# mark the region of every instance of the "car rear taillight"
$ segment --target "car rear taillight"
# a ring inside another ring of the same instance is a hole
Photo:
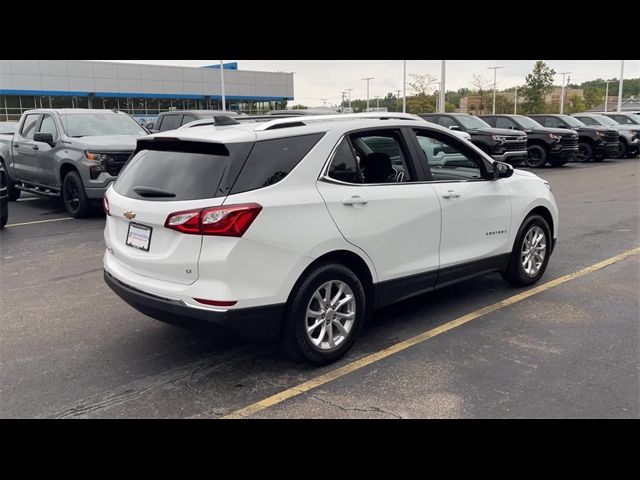
[[[110,208],[108,199],[106,195],[106,193],[103,197],[103,208],[106,215],[110,216]]]
[[[170,214],[165,221],[165,228],[173,229],[183,233],[190,234],[224,236],[241,237],[246,231],[263,208],[258,204],[252,203],[250,204],[243,204],[213,207],[177,212]]]

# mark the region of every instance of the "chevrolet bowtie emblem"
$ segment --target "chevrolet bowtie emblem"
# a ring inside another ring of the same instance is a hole
[[[130,220],[134,218],[135,218],[136,214],[133,212],[128,210],[123,213],[124,217]]]

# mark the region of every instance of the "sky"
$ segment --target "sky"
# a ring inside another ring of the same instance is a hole
[[[397,92],[402,86],[403,60],[397,60],[258,60],[225,60],[225,62],[237,61],[240,70],[248,70],[294,72],[294,104],[303,104],[309,106],[321,106],[325,97],[327,105],[339,104],[341,100],[340,92],[348,88],[353,88],[352,99],[366,99],[366,82],[361,78],[374,77],[370,82],[370,97],[372,101],[376,95],[383,97],[389,92]],[[462,88],[473,88],[471,82],[473,74],[482,75],[492,83],[493,71],[489,67],[498,66],[505,67],[497,70],[497,89],[504,89],[523,84],[525,76],[532,71],[535,60],[448,60],[446,64],[446,91]],[[571,83],[579,83],[598,78],[610,79],[619,78],[621,60],[544,60],[547,64],[557,72],[571,72],[569,76]],[[407,82],[411,81],[410,74],[431,74],[440,79],[441,60],[408,60],[407,65]],[[121,62],[186,66],[201,66],[219,63],[219,60],[112,60]],[[624,69],[624,78],[640,78],[640,60],[625,60]],[[556,75],[556,84],[560,86],[562,75]]]

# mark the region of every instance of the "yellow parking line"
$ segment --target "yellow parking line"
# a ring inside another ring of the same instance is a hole
[[[29,225],[36,224],[53,222],[73,219],[73,217],[64,217],[62,218],[50,219],[38,221],[26,222],[22,223],[18,223],[6,225],[6,227],[11,227]]]
[[[470,313],[408,339],[395,344],[383,350],[367,356],[305,382],[264,399],[222,417],[226,419],[233,418],[246,418],[256,413],[325,384],[406,349],[460,326],[473,320],[492,312],[514,304],[539,293],[606,267],[633,255],[640,253],[640,246],[570,274],[565,275],[493,304]]]

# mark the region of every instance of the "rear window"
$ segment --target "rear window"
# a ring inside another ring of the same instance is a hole
[[[284,179],[318,142],[325,133],[314,134],[260,141],[255,144],[230,193],[234,194],[262,188],[276,183]]]
[[[226,195],[230,184],[237,174],[238,167],[233,165],[241,164],[251,147],[251,143],[240,143],[227,146],[219,144],[210,144],[194,142],[164,142],[168,145],[153,145],[149,142],[130,159],[114,184],[114,188],[118,193],[127,197],[152,201],[176,201],[212,198]]]

